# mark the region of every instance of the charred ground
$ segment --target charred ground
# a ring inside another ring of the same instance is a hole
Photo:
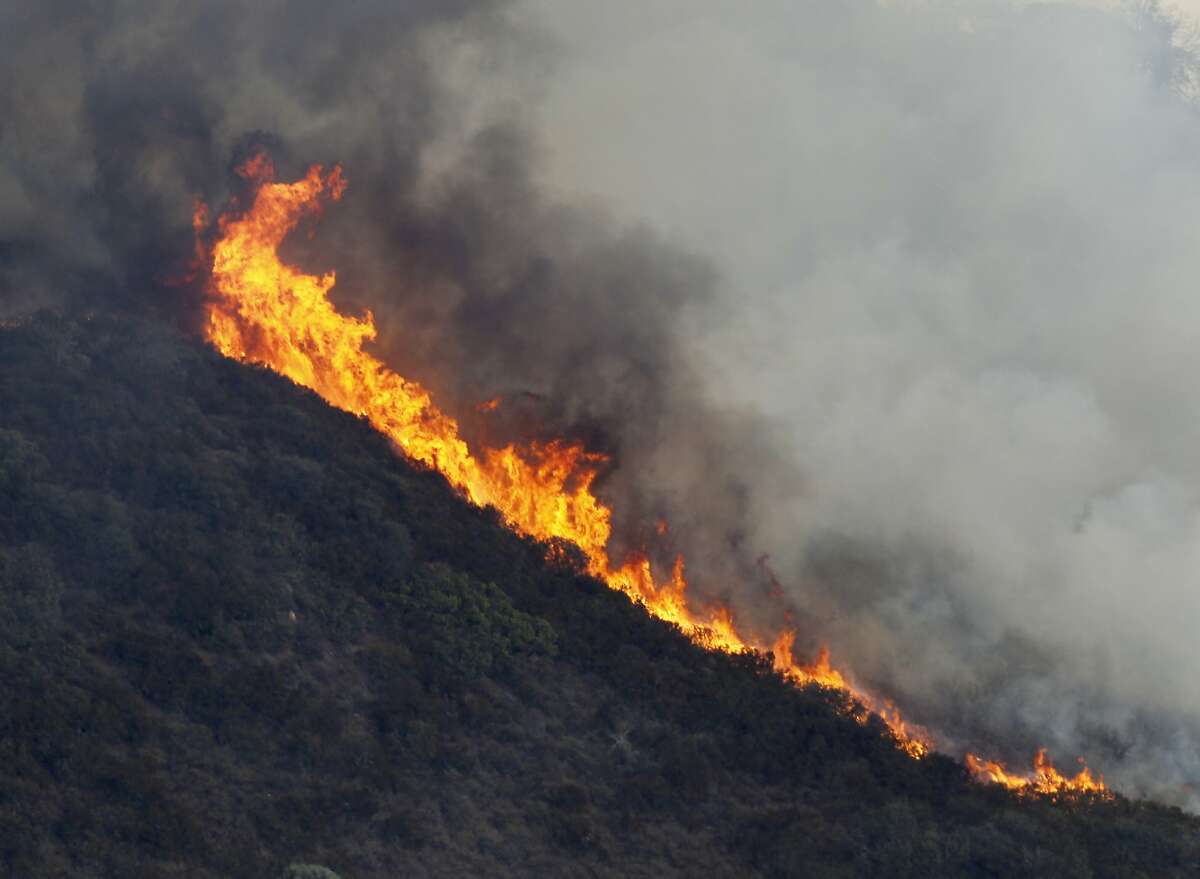
[[[837,695],[784,684],[762,657],[709,654],[580,571],[570,547],[539,546],[504,529],[494,513],[466,505],[438,475],[410,467],[372,428],[272,374],[233,363],[160,327],[106,316],[71,321],[47,314],[0,330],[0,837],[0,873],[25,877],[277,877],[293,862],[323,863],[347,879],[397,876],[931,876],[1160,877],[1200,875],[1200,824],[1176,810],[1122,800],[1027,801],[969,782],[962,765],[938,755],[916,763],[898,752],[878,725],[861,726],[840,714]]]

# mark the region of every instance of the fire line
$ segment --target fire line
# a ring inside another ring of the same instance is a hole
[[[917,760],[930,752],[933,738],[924,730],[907,723],[894,705],[854,687],[848,676],[831,665],[828,651],[823,648],[814,663],[799,664],[792,653],[795,631],[785,630],[768,643],[739,632],[729,607],[698,608],[689,600],[684,558],[677,556],[669,579],[656,579],[646,554],[615,560],[608,555],[612,510],[592,493],[592,485],[607,459],[576,442],[558,441],[472,451],[460,435],[457,420],[437,407],[427,389],[396,374],[363,348],[377,336],[371,312],[358,319],[338,313],[328,298],[336,274],[309,275],[280,261],[278,247],[302,218],[319,214],[326,203],[340,200],[347,186],[341,167],[312,166],[303,178],[293,183],[274,182],[274,166],[266,153],[257,153],[237,170],[255,190],[252,204],[244,214],[228,212],[217,218],[217,237],[209,252],[198,244],[197,256],[210,261],[206,337],[223,355],[265,366],[316,392],[332,405],[364,417],[414,459],[439,471],[475,504],[496,506],[511,528],[540,540],[561,539],[576,544],[587,558],[587,572],[640,603],[653,615],[674,624],[707,648],[735,653],[751,650],[771,653],[776,670],[798,685],[818,684],[852,696],[852,715],[861,723],[874,713],[888,726],[898,747]],[[1073,779],[1056,772],[1042,750],[1031,775],[1010,774],[1001,764],[966,755],[974,777],[1026,793],[1105,792],[1104,782],[1085,767]],[[193,211],[198,243],[209,221],[206,207],[200,202]]]

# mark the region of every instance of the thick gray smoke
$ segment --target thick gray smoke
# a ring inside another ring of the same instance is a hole
[[[825,640],[846,665],[941,734],[944,747],[1026,759],[1043,743],[1064,763],[1082,753],[1128,790],[1188,803],[1185,784],[1200,777],[1198,506],[1200,391],[1190,279],[1200,275],[1200,117],[1190,102],[1192,59],[1156,10],[1032,6],[979,0],[788,2],[488,0],[16,3],[0,8],[0,317],[44,304],[149,310],[186,325],[196,320],[200,289],[163,283],[186,272],[193,197],[219,205],[238,189],[231,167],[254,146],[268,145],[286,177],[313,161],[343,163],[351,188],[311,241],[296,237],[290,256],[317,270],[337,269],[339,304],[378,314],[381,351],[399,371],[429,384],[453,412],[505,393],[503,415],[468,426],[495,437],[541,431],[578,435],[615,456],[602,490],[617,503],[619,541],[636,542],[663,515],[701,590],[725,595],[764,631],[780,624],[781,604],[763,593],[769,570],[783,586],[808,649]]]
[[[1189,35],[1151,4],[1112,7],[1004,2],[654,2],[625,17],[545,0],[526,7],[566,42],[541,123],[550,158],[544,178],[561,191],[596,197],[709,255],[725,276],[708,328],[685,341],[713,401],[733,400],[773,421],[772,441],[800,489],[752,459],[741,462],[749,500],[747,542],[767,553],[798,605],[824,619],[821,634],[850,665],[952,738],[1016,758],[1042,741],[1063,764],[1084,753],[1119,785],[1198,806],[1187,785],[1200,779],[1200,298],[1200,123]]]

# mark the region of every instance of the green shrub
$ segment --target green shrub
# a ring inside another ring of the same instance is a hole
[[[282,874],[281,879],[342,879],[337,873],[323,866],[304,864],[293,864]]]
[[[554,654],[556,647],[554,631],[545,621],[516,609],[505,593],[494,584],[480,581],[443,563],[433,563],[421,566],[389,596],[388,609],[392,616],[391,625],[399,627],[413,642],[426,661],[426,669],[459,678],[474,678],[485,674],[515,653]]]

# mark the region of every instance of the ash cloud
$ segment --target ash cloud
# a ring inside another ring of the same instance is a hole
[[[194,327],[202,292],[163,283],[186,272],[193,197],[219,207],[238,190],[232,166],[255,145],[266,145],[288,179],[312,162],[342,162],[351,187],[311,240],[296,235],[288,255],[313,270],[337,269],[340,307],[376,312],[381,356],[459,413],[503,393],[500,417],[467,419],[478,436],[577,436],[615,456],[602,491],[617,503],[619,543],[638,544],[662,515],[701,592],[728,597],[741,617],[770,632],[785,609],[767,594],[777,578],[809,649],[826,640],[846,665],[942,734],[943,744],[1024,759],[1045,743],[1061,764],[1082,753],[1126,789],[1189,804],[1183,785],[1200,778],[1196,564],[1199,402],[1195,340],[1200,123],[1188,96],[1195,69],[1157,10],[984,2],[722,2],[690,0],[592,4],[537,0],[147,3],[15,3],[0,9],[0,318],[40,306],[132,309]]]

